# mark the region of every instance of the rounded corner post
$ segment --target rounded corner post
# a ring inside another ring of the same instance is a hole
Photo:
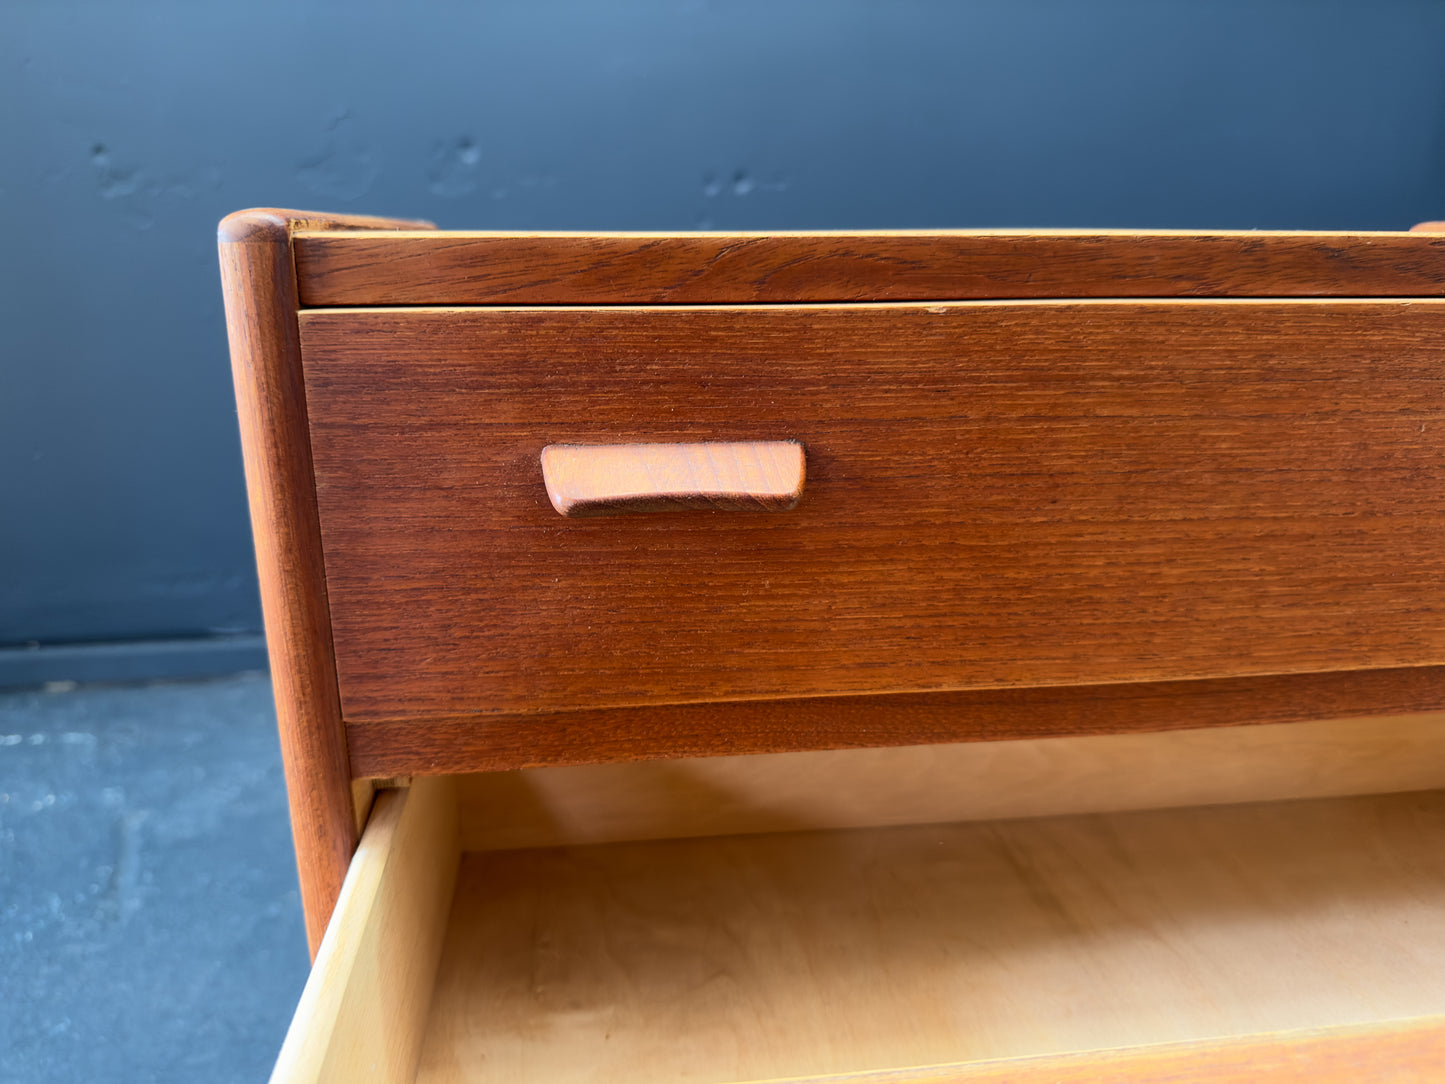
[[[251,210],[226,216],[218,230],[222,282],[250,511],[303,906],[311,955],[315,955],[358,842],[351,790],[351,775],[336,675],[313,477],[299,339],[297,285],[289,236],[299,216],[272,210]]]
[[[227,215],[218,223],[217,234],[218,243],[223,245],[242,243],[265,243],[282,244],[287,241],[293,216],[288,212],[266,208],[238,210]]]

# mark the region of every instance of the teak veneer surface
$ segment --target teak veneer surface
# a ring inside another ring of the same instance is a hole
[[[609,763],[666,758],[914,745],[918,744],[1095,735],[1302,722],[1432,712],[1445,705],[1445,666],[1190,681],[1158,682],[675,705],[535,714],[515,714],[348,724],[347,735],[353,774],[364,777],[504,770],[550,765]]]
[[[258,576],[309,945],[314,957],[358,839],[358,821],[366,809],[354,800],[337,689],[308,436],[308,426],[296,317],[298,305],[292,238],[298,224],[324,230],[345,227],[374,230],[424,227],[426,222],[258,209],[229,215],[218,228],[220,267]]]
[[[321,528],[343,715],[350,723],[698,702],[1032,685],[1157,681],[1427,665],[1445,662],[1445,631],[1435,602],[1444,586],[1440,347],[1445,305],[1435,301],[1151,301],[598,309],[303,310],[300,322]],[[807,446],[809,483],[799,506],[780,517],[692,511],[571,522],[549,507],[536,457],[550,443],[787,439]]]
[[[298,234],[296,252],[301,304],[308,306],[380,305],[742,303],[1120,297],[1242,297],[1439,296],[1445,293],[1445,239],[1423,233],[1141,232],[1113,231],[854,232],[791,234],[564,234],[419,233],[394,235],[328,231]]]
[[[1428,793],[961,825],[778,834],[464,855],[417,1077],[420,1084],[471,1081],[741,1081],[877,1070],[1410,1019],[1445,1010],[1445,794]]]

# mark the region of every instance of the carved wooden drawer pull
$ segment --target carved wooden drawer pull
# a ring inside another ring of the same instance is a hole
[[[804,446],[796,441],[649,443],[605,445],[549,445],[541,451],[541,463],[548,495],[559,514],[572,517],[691,508],[751,511],[784,511],[795,507],[801,495],[805,476]]]

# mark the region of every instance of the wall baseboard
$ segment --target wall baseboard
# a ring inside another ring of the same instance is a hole
[[[211,677],[268,668],[264,636],[258,634],[187,639],[130,641],[0,648],[0,688],[38,687],[53,682],[106,683]]]

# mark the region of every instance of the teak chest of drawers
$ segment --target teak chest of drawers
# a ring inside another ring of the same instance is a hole
[[[908,233],[628,235],[446,233],[419,223],[250,210],[221,223],[221,259],[253,522],[313,970],[273,1079],[521,1082],[814,1080],[964,1082],[1440,1080],[1445,1077],[1445,390],[1445,234],[1415,233]]]

